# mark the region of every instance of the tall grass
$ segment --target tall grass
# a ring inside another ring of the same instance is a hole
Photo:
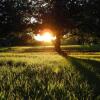
[[[73,55],[63,57],[54,52],[36,52],[34,53],[0,53],[0,100],[93,100],[97,99],[99,100],[100,95],[99,93],[100,85],[99,87],[100,77],[100,68],[99,70],[100,60],[98,56],[98,62],[94,57],[98,55],[96,54],[90,57],[94,59],[90,60],[90,59],[86,57],[82,59],[82,53],[80,57],[81,59],[77,58],[77,56]]]

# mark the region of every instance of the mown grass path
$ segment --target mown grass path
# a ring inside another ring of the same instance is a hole
[[[0,54],[0,100],[49,100],[99,100],[100,98],[100,53],[82,53],[78,52],[76,53],[74,52],[69,54],[69,56],[64,55],[63,57],[55,52],[46,52],[18,53],[12,53],[14,52],[8,53],[3,52],[1,53]]]

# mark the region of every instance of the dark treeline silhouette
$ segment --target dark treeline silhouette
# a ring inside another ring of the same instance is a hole
[[[60,51],[60,46],[61,42],[60,40],[63,35],[67,33],[77,29],[79,31],[73,33],[81,36],[81,37],[86,34],[92,34],[99,37],[100,36],[99,32],[100,26],[100,12],[99,7],[100,1],[98,0],[0,0],[0,37],[6,37],[8,38],[11,34],[13,31],[16,35],[16,32],[21,32],[26,33],[22,31],[25,31],[28,27],[32,28],[32,30],[30,30],[35,32],[33,33],[38,33],[39,30],[48,29],[52,30],[56,36],[55,47],[57,51]]]

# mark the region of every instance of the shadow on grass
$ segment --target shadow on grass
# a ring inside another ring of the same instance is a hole
[[[11,47],[0,47],[0,52],[7,52],[11,51]]]
[[[10,47],[0,47],[0,52],[13,52],[24,53],[37,52],[44,52],[55,51],[54,48],[54,47],[45,46],[35,47],[30,47],[26,46],[26,48],[22,48],[21,46],[21,48],[19,47],[15,48],[17,47],[14,48]]]
[[[63,54],[64,55],[60,54],[69,61],[75,68],[75,69],[79,71],[81,76],[83,79],[83,80],[87,80],[88,84],[89,84],[93,91],[93,96],[94,98],[100,95],[100,62],[98,61],[86,59],[81,59],[73,57],[67,56],[69,55]]]
[[[97,75],[98,71],[100,76],[100,73],[100,67],[99,69],[100,62],[91,60],[86,61],[88,60],[79,59],[72,57],[67,58],[69,59],[69,61],[73,64],[76,69],[80,71],[80,73],[83,78],[83,79],[87,80],[93,90],[94,94],[94,96],[96,96],[100,95],[100,77],[99,75],[98,77]],[[93,69],[96,71],[92,71],[90,70],[94,68],[92,67],[96,67]],[[89,68],[88,67],[90,64],[91,68]]]
[[[62,51],[63,50],[56,52],[63,57],[67,58],[68,56],[68,52]]]
[[[29,52],[45,52],[48,51],[46,52],[53,51],[54,51],[54,48],[45,47],[42,47],[38,48],[28,48],[23,50],[22,53]]]

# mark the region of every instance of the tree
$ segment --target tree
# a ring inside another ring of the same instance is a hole
[[[78,26],[78,29],[82,32],[91,34],[90,33],[93,35],[98,36],[100,37],[100,33],[99,35],[100,29],[99,31],[100,27],[100,9],[99,11],[100,0],[87,0],[87,1],[84,5],[83,9],[83,13],[82,11],[78,17],[77,15],[77,20],[80,22]]]
[[[98,0],[0,0],[0,32],[4,34],[1,35],[7,36],[4,33],[8,34],[10,32],[26,30],[24,29],[28,27],[33,27],[33,29],[37,31],[37,30],[41,29],[48,28],[53,31],[56,36],[55,45],[55,47],[57,51],[61,51],[60,48],[60,40],[63,35],[68,33],[68,31],[70,31],[75,28],[77,28],[81,31],[85,33],[92,33],[99,36],[100,20],[100,12],[99,7],[100,1]],[[32,17],[35,20],[31,23],[30,21]],[[81,32],[80,33],[81,35]]]
[[[48,28],[52,30],[56,36],[55,47],[57,51],[61,51],[60,46],[60,42],[61,36],[68,32],[69,31],[73,28],[75,28],[77,25],[78,24],[73,22],[75,22],[74,19],[82,10],[84,2],[83,2],[84,0],[58,0],[33,0],[30,2],[35,2],[32,4],[36,4],[34,5],[33,5],[35,9],[34,12],[33,16],[38,20],[37,22],[41,21],[40,22],[40,26],[39,29],[41,26],[42,30],[44,28]]]
[[[31,18],[30,11],[31,8],[29,3],[28,0],[0,0],[0,30],[2,34],[3,32],[3,36],[5,32],[6,33],[8,34],[10,32],[21,31],[21,30],[25,29],[26,25],[29,24],[30,20],[29,18]]]

